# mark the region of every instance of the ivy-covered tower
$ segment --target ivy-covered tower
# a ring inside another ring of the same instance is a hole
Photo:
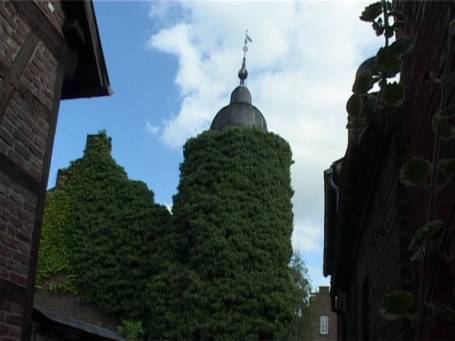
[[[248,74],[243,57],[242,67],[239,72],[240,84],[231,94],[230,104],[221,109],[216,115],[209,130],[187,141],[184,147],[184,161],[181,167],[181,176],[178,193],[174,198],[173,217],[179,247],[177,252],[184,279],[180,276],[179,285],[171,290],[179,293],[177,320],[172,338],[197,339],[251,339],[268,340],[275,339],[282,334],[293,314],[293,286],[288,266],[292,252],[291,239],[293,220],[291,199],[293,192],[290,183],[290,169],[292,157],[289,145],[283,138],[268,132],[264,116],[252,103],[251,95],[244,82]]]

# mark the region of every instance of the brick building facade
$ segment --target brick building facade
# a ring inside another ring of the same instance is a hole
[[[319,291],[311,294],[309,303],[310,307],[311,329],[313,334],[311,338],[312,341],[332,341],[337,340],[337,315],[331,310],[331,301],[328,286],[320,286]]]
[[[348,146],[344,158],[335,162],[325,173],[325,230],[324,275],[331,275],[331,290],[332,308],[338,315],[338,339],[343,340],[396,340],[413,339],[415,332],[408,320],[402,319],[387,321],[378,314],[384,295],[396,290],[407,290],[418,296],[421,266],[419,262],[411,262],[408,247],[416,229],[426,222],[427,194],[419,189],[403,185],[399,180],[400,168],[409,160],[416,156],[422,156],[431,160],[433,145],[432,116],[438,111],[441,94],[440,85],[428,80],[429,70],[438,78],[446,65],[451,72],[455,72],[455,59],[453,49],[448,51],[449,24],[455,17],[455,1],[403,1],[393,2],[393,8],[408,18],[408,23],[400,33],[403,36],[414,36],[416,43],[413,51],[405,57],[401,78],[405,85],[406,101],[400,113],[388,112],[379,121],[369,122],[359,143],[355,142],[350,131]],[[455,282],[454,242],[453,237],[447,250],[447,256],[442,263],[433,293],[433,300],[444,302],[454,308]],[[423,339],[442,340],[455,340],[455,326],[441,319],[432,328],[428,328],[423,335]],[[449,212],[448,203],[454,187],[447,191],[439,193],[437,218],[445,220]],[[448,89],[443,105],[455,104],[455,81],[447,82]],[[455,146],[454,141],[441,145],[441,157],[454,157]]]
[[[0,336],[2,340],[30,340],[36,265],[43,209],[60,99],[101,96],[110,94],[109,81],[102,51],[92,1],[29,1],[0,1]]]

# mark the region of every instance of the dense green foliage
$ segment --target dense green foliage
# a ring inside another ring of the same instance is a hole
[[[76,288],[74,284],[74,273],[70,265],[69,247],[68,246],[71,242],[71,235],[68,230],[70,226],[69,218],[70,200],[68,191],[57,190],[51,190],[47,194],[43,225],[43,231],[40,246],[40,256],[38,260],[37,283],[39,289],[48,278],[60,273],[65,275],[64,281],[59,281],[56,288],[54,283],[52,289],[60,289],[64,291],[76,292]]]
[[[127,341],[138,341],[142,340],[143,334],[142,324],[140,321],[136,321],[122,320],[122,324],[118,329],[119,334],[127,339]]]
[[[163,274],[154,278],[149,287],[150,307],[154,317],[152,334],[172,339],[273,339],[282,335],[294,315],[295,307],[295,293],[289,263],[291,256],[292,211],[290,178],[291,152],[288,144],[276,135],[253,129],[240,128],[223,131],[209,131],[189,140],[184,147],[184,161],[181,167],[181,176],[178,193],[174,198],[172,225],[173,233],[169,234],[167,248],[175,251],[175,261],[163,266]]]
[[[71,282],[63,288],[75,290],[106,311],[126,318],[137,319],[145,318],[143,294],[149,280],[156,272],[159,258],[156,254],[156,247],[159,243],[157,238],[165,228],[170,215],[165,207],[153,203],[153,195],[142,182],[129,180],[125,171],[112,159],[110,151],[110,140],[104,133],[89,136],[84,156],[74,162],[65,170],[66,180],[49,194],[43,227],[43,240],[40,250],[38,276],[40,285],[48,278],[60,272],[70,276]]]

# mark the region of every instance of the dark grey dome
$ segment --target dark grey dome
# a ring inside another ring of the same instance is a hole
[[[230,104],[222,108],[216,115],[212,122],[210,129],[213,130],[222,130],[231,127],[254,127],[267,132],[267,125],[264,117],[260,111],[256,107],[252,105],[251,95],[247,87],[240,85],[232,91]]]

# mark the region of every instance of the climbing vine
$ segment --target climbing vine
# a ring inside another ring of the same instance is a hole
[[[51,283],[51,289],[75,293],[77,290],[74,284],[74,274],[70,265],[70,253],[69,255],[70,233],[68,230],[70,224],[68,215],[71,204],[71,200],[68,191],[52,189],[48,192],[44,212],[44,217],[42,235],[40,246],[40,257],[38,258],[37,287],[40,289],[47,280],[58,274],[64,274],[64,279],[56,283]]]

